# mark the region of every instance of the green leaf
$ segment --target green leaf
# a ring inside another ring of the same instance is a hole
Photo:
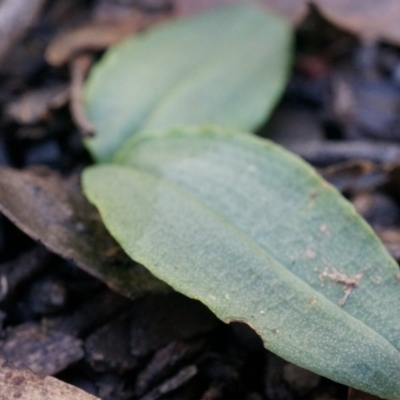
[[[224,321],[238,320],[245,321],[261,335],[266,347],[289,361],[341,383],[393,400],[400,398],[400,284],[397,279],[398,267],[368,226],[356,213],[352,206],[300,159],[268,141],[248,135],[215,128],[173,130],[165,135],[136,135],[117,157],[119,164],[90,167],[83,175],[84,190],[90,201],[98,208],[107,227],[128,254],[177,290],[204,303]]]
[[[212,10],[205,14],[169,23],[127,40],[111,49],[92,71],[86,85],[85,98],[87,115],[96,128],[96,137],[85,142],[96,159],[103,161],[109,160],[116,149],[133,133],[145,130],[167,129],[174,125],[187,124],[195,125],[212,123],[245,130],[252,130],[261,124],[268,116],[278,99],[286,83],[291,50],[291,31],[287,24],[277,16],[268,14],[265,9],[249,4],[240,4]]]

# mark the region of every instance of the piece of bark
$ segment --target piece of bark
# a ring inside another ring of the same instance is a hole
[[[56,374],[82,358],[84,354],[81,341],[67,334],[55,331],[46,332],[44,328],[35,323],[24,323],[14,328],[10,328],[5,338],[1,344],[0,352],[0,356],[10,362],[17,367],[29,368],[32,372],[48,375],[52,375]]]
[[[173,377],[165,381],[160,385],[144,396],[139,400],[156,400],[169,393],[177,389],[187,383],[191,379],[198,373],[197,367],[193,365],[189,365],[191,366],[186,367],[180,371]]]
[[[155,385],[172,373],[177,366],[186,361],[203,349],[204,345],[204,341],[198,341],[190,343],[187,343],[179,341],[173,341],[164,347],[158,350],[143,370],[138,375],[135,386],[135,395],[138,397],[142,396],[152,388]]]
[[[167,295],[148,296],[138,300],[134,303],[132,310],[134,317],[131,324],[131,338],[130,340],[131,352],[135,357],[142,357],[174,340],[183,340],[192,338],[205,333],[216,327],[220,321],[202,304],[177,293],[172,293]]]
[[[77,176],[67,180],[46,168],[19,171],[8,168],[0,168],[0,211],[25,233],[32,238],[41,242],[53,252],[68,260],[72,260],[82,269],[104,282],[113,289],[129,297],[135,298],[147,292],[166,292],[172,290],[165,283],[157,279],[142,266],[136,263],[129,258],[106,230],[97,211],[89,203],[82,194]]]
[[[318,166],[325,166],[336,163],[344,162],[355,159],[364,160],[383,165],[397,162],[400,158],[400,145],[389,142],[379,142],[365,140],[361,141],[327,141],[307,143],[307,145],[297,144],[299,143],[288,144],[288,149],[296,153],[311,163]]]
[[[375,190],[379,187],[387,183],[388,179],[387,174],[382,167],[368,161],[362,160],[351,160],[349,161],[332,165],[323,169],[320,169],[319,172],[325,179],[339,190],[342,191],[348,191],[352,193],[371,191]]]
[[[76,336],[86,335],[103,324],[108,322],[111,318],[125,309],[131,304],[129,300],[109,290],[103,290],[85,303],[73,313],[66,316],[49,319],[47,321],[48,328]]]
[[[4,360],[0,358],[0,400],[8,400],[12,399],[25,400],[101,400],[77,388],[52,377],[47,377],[36,374],[26,369],[17,368]]]
[[[5,109],[5,115],[12,119],[20,124],[32,124],[40,122],[48,117],[51,109],[59,108],[66,104],[69,98],[69,87],[61,84],[42,88],[25,93],[20,97],[8,104]]]
[[[113,370],[123,373],[137,366],[138,360],[130,354],[129,340],[130,334],[131,312],[127,312],[113,319],[105,325],[90,335],[85,342],[85,347],[86,359],[96,372],[103,372]]]
[[[0,66],[5,57],[10,50],[24,35],[29,28],[33,26],[40,13],[40,12],[46,1],[47,0],[3,0],[0,4]]]
[[[23,254],[16,259],[7,262],[0,265],[0,304],[4,303],[15,291],[20,285],[30,279],[39,272],[45,268],[47,262],[51,256],[45,248],[39,246],[27,253]]]

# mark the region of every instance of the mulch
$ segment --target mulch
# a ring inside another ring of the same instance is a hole
[[[264,349],[260,338],[247,326],[241,323],[223,324],[200,303],[170,291],[129,299],[117,293],[77,266],[73,260],[56,255],[26,235],[5,217],[0,215],[0,356],[19,367],[26,367],[37,373],[55,376],[105,400],[202,399],[290,400],[295,399],[330,400],[347,398],[348,388],[290,364]],[[344,194],[371,225],[394,257],[400,261],[400,137],[399,133],[400,85],[400,53],[397,48],[384,44],[362,44],[356,38],[337,29],[314,11],[297,30],[295,66],[289,85],[271,120],[258,133],[272,139],[303,157]],[[26,35],[15,42],[0,66],[0,166],[26,170],[40,164],[68,177],[78,174],[91,160],[81,141],[86,122],[79,117],[79,89],[88,66],[120,35],[166,17],[173,9],[173,1],[153,0],[65,0],[46,3]],[[119,16],[125,8],[141,14],[139,27],[125,26],[115,34],[115,26],[96,42],[97,19],[106,12]],[[71,39],[67,63],[55,67],[45,60],[46,51],[59,33],[83,27],[87,30]],[[90,49],[89,61],[76,56]],[[71,99],[71,83],[78,99]]]

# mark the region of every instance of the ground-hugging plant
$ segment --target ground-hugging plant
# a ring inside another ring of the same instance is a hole
[[[88,198],[99,210],[106,226],[128,254],[178,291],[202,301],[223,321],[242,320],[259,332],[267,348],[288,360],[329,378],[388,399],[400,399],[400,300],[398,267],[368,226],[341,195],[321,179],[306,163],[273,143],[245,132],[257,126],[270,111],[283,87],[287,69],[290,34],[285,24],[251,6],[233,6],[182,22],[161,27],[141,39],[126,42],[108,55],[104,65],[100,64],[88,82],[88,112],[100,135],[89,146],[96,159],[109,162],[89,167],[83,174],[83,188]],[[131,76],[118,77],[121,71],[128,71],[131,58],[139,57],[143,68],[155,58],[159,43],[164,65],[136,72],[133,60]],[[135,92],[138,97],[125,105],[129,93],[114,99],[112,94],[122,90],[124,78],[130,91],[148,73],[151,77],[158,72],[163,75],[149,79]],[[177,53],[181,55],[179,74],[169,75]],[[235,79],[223,79],[234,66],[244,66],[245,74],[235,70]],[[194,63],[184,60],[197,50],[201,53]],[[212,55],[203,47],[212,39]],[[215,124],[207,126],[188,126],[208,122]],[[267,35],[271,30],[279,36],[272,38]],[[181,56],[182,45],[189,52]],[[272,67],[271,58],[280,61]],[[111,83],[118,76],[116,89]],[[269,72],[264,75],[263,62]],[[271,72],[276,81],[270,83]],[[279,43],[276,49],[270,42]]]

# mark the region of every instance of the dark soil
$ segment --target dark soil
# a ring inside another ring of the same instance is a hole
[[[53,375],[106,400],[151,399],[211,399],[280,400],[303,399],[323,400],[347,398],[347,388],[292,365],[265,350],[258,336],[246,326],[238,323],[227,325],[220,322],[203,306],[176,293],[147,295],[133,301],[115,293],[71,262],[53,254],[24,234],[5,217],[0,216],[0,355],[16,365],[27,367],[38,373]],[[338,30],[313,12],[297,31],[295,67],[287,90],[272,118],[259,132],[297,153],[312,164],[350,200],[376,231],[394,257],[400,260],[400,135],[398,119],[400,102],[400,53],[397,48],[382,44],[362,45],[356,38]],[[65,93],[71,80],[69,67],[51,67],[44,59],[45,49],[57,34],[87,21],[102,7],[135,7],[149,14],[170,12],[173,2],[158,0],[60,0],[48,3],[28,35],[16,44],[0,67],[0,166],[22,169],[43,164],[67,177],[78,173],[92,161],[81,143],[81,132],[72,118]]]

